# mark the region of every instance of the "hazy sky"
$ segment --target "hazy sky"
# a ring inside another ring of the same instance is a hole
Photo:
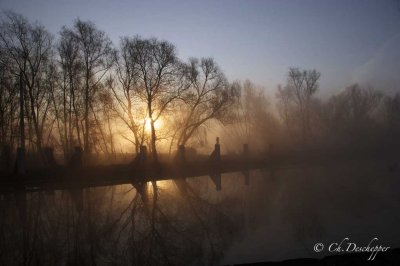
[[[297,66],[305,68],[315,68],[321,72],[321,94],[325,95],[356,82],[364,83],[391,90],[400,89],[394,85],[400,81],[400,4],[397,0],[355,1],[348,0],[338,1],[305,0],[243,1],[110,1],[99,1],[13,0],[0,0],[0,8],[21,13],[31,20],[37,20],[45,26],[53,33],[57,34],[62,25],[72,25],[75,18],[94,21],[100,29],[106,31],[116,45],[120,36],[132,36],[137,34],[147,37],[157,37],[171,41],[177,46],[180,58],[186,59],[191,56],[213,56],[230,80],[248,78],[271,91],[275,90],[277,84],[285,82],[285,75],[289,66]]]

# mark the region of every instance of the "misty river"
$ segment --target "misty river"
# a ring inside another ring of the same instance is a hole
[[[22,204],[16,195],[0,195],[0,265],[16,265],[22,263],[42,265],[80,265],[84,264],[113,265],[129,264],[138,265],[199,265],[247,263],[261,261],[276,261],[293,258],[320,257],[331,255],[326,251],[316,253],[313,248],[316,243],[329,243],[340,242],[347,237],[352,242],[366,246],[372,238],[378,238],[381,245],[393,247],[400,247],[400,215],[398,211],[400,204],[398,170],[389,168],[387,162],[371,161],[355,161],[340,164],[274,171],[252,171],[249,186],[245,186],[244,177],[241,173],[222,175],[222,191],[216,191],[215,186],[209,177],[199,177],[178,181],[158,181],[156,190],[151,183],[139,194],[133,186],[127,185],[85,189],[82,194],[82,207],[72,191],[40,192],[28,194],[25,214],[20,211]]]

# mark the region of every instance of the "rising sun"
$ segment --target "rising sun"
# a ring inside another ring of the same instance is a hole
[[[158,119],[154,122],[154,126],[155,130],[159,130],[162,127],[163,123],[161,119],[160,118]],[[147,132],[151,132],[151,120],[150,118],[146,118],[145,123],[145,129]]]

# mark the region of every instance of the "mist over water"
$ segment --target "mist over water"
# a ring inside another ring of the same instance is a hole
[[[82,211],[77,209],[77,204],[68,192],[56,192],[52,194],[38,192],[27,196],[27,210],[28,246],[30,263],[43,265],[88,263],[92,259],[99,265],[118,264],[164,264],[166,260],[175,265],[188,265],[244,263],[263,261],[276,261],[293,258],[328,256],[328,252],[314,253],[313,248],[315,243],[334,243],[348,237],[351,241],[360,245],[367,245],[372,238],[377,237],[384,246],[398,247],[400,243],[398,226],[400,217],[397,211],[400,203],[398,173],[389,172],[387,161],[357,161],[332,165],[317,165],[309,167],[275,171],[272,175],[269,171],[251,171],[250,186],[245,186],[243,174],[227,174],[222,177],[222,191],[217,192],[209,177],[200,177],[187,180],[188,186],[180,191],[173,181],[163,181],[159,183],[156,202],[151,187],[145,200],[129,185],[106,188],[87,189],[84,193],[84,203]],[[21,225],[18,198],[2,195],[1,200],[1,246],[2,262],[11,266],[20,259],[23,253],[22,240],[24,236]],[[153,208],[157,208],[152,218]]]
[[[314,252],[313,248],[316,243],[324,243],[326,246],[331,243],[340,243],[346,236],[353,242],[365,246],[376,236],[384,246],[396,247],[400,244],[398,224],[400,217],[396,211],[399,207],[400,201],[398,194],[398,187],[399,183],[398,174],[390,173],[385,162],[357,162],[328,166],[319,166],[298,170],[278,171],[274,179],[267,175],[255,175],[253,186],[248,187],[245,199],[248,210],[245,210],[247,222],[242,238],[233,242],[232,246],[228,250],[224,259],[224,263],[228,263],[267,261],[278,261],[292,258],[317,257],[333,255],[327,251],[319,253]]]

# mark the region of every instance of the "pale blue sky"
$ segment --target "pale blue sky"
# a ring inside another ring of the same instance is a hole
[[[105,30],[116,45],[120,36],[140,34],[145,37],[157,37],[168,40],[177,45],[179,56],[184,59],[193,56],[211,56],[215,58],[230,80],[249,78],[257,84],[264,86],[273,94],[277,84],[285,82],[285,74],[290,66],[297,66],[307,68],[315,68],[321,72],[321,95],[330,94],[356,81],[393,90],[397,89],[400,73],[400,7],[395,0],[356,1],[352,0],[333,1],[315,0],[233,1],[100,1],[13,0],[0,0],[0,8],[21,13],[31,20],[37,20],[56,35],[62,25],[72,25],[75,18],[94,21],[100,29]]]

